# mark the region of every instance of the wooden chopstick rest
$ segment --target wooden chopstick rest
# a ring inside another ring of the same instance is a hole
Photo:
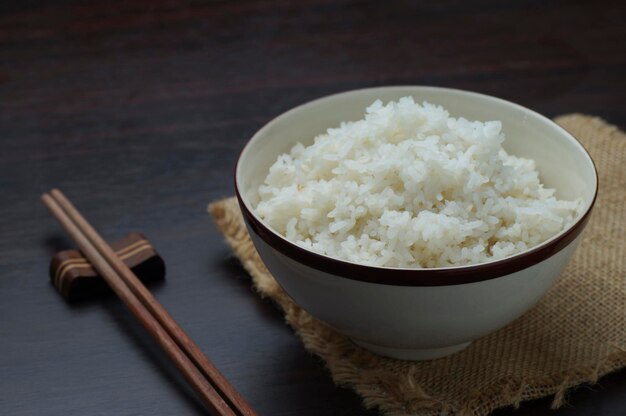
[[[79,250],[66,250],[56,253],[51,261],[49,271],[51,282],[57,290],[66,300],[73,302],[82,300],[106,293],[111,293],[110,289],[106,283],[98,274]],[[144,284],[148,284],[163,280],[165,276],[165,263],[152,245],[142,233],[133,232],[110,245],[120,258]]]

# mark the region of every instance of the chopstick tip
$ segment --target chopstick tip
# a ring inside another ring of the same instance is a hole
[[[49,193],[43,193],[40,198],[40,200],[44,206],[50,210],[56,205],[56,203],[54,199]]]

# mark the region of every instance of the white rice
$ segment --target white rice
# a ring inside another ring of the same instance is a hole
[[[505,139],[500,121],[481,122],[451,117],[444,108],[425,102],[421,105],[415,103],[411,96],[384,105],[379,99],[368,107],[363,120],[343,123],[318,136],[310,146],[296,144],[288,154],[280,154],[254,198],[257,214],[274,229],[296,244],[319,253],[356,263],[379,266],[418,268],[468,265],[504,258],[538,245],[561,231],[576,218],[582,205],[580,200],[566,201],[555,199],[554,190],[543,188],[533,161],[509,155],[501,147]]]

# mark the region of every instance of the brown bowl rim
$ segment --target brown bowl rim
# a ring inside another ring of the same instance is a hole
[[[446,286],[473,283],[493,279],[520,271],[538,263],[554,255],[570,244],[583,230],[589,219],[598,194],[599,180],[596,165],[588,151],[573,135],[550,119],[534,111],[513,102],[484,94],[458,89],[454,91],[468,92],[493,98],[515,105],[532,112],[554,124],[578,142],[591,162],[595,175],[595,190],[592,200],[584,214],[567,229],[551,239],[531,249],[503,259],[472,265],[441,268],[423,268],[417,269],[384,267],[359,264],[332,257],[305,249],[288,240],[264,224],[246,206],[237,183],[237,173],[241,157],[255,135],[243,147],[237,159],[234,175],[234,183],[237,199],[244,219],[249,229],[275,250],[309,267],[340,277],[358,281],[386,285],[419,287],[424,286]],[[339,94],[349,93],[360,90],[351,90]],[[318,98],[323,100],[333,95]],[[311,101],[301,105],[308,105]],[[440,89],[453,90],[448,88]]]

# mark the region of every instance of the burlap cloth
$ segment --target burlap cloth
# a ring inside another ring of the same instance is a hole
[[[295,304],[274,280],[259,258],[249,238],[235,199],[231,198],[212,203],[208,208],[226,239],[251,276],[258,293],[275,301],[285,313],[286,321],[300,337],[306,349],[318,356],[325,362],[336,384],[352,388],[362,397],[367,408],[376,408],[388,415],[486,415],[498,407],[517,406],[523,401],[553,395],[552,408],[563,405],[568,389],[582,383],[596,383],[599,377],[626,366],[626,134],[597,118],[576,114],[559,117],[556,121],[581,141],[589,151],[597,165],[600,181],[600,188],[593,215],[584,233],[584,239],[560,280],[534,308],[508,326],[473,343],[464,351],[445,358],[422,362],[399,361],[375,355],[352,344],[348,339],[314,318]]]

